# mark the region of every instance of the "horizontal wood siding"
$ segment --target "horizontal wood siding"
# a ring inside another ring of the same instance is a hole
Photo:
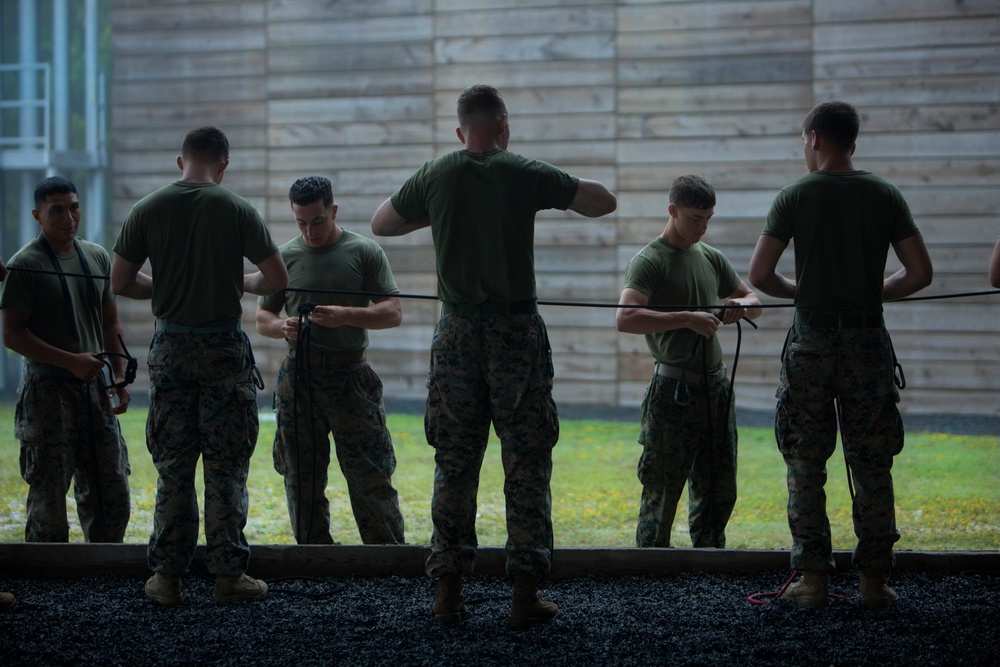
[[[224,184],[258,206],[279,244],[297,234],[286,197],[291,182],[312,172],[332,179],[342,226],[369,237],[372,211],[422,162],[460,146],[455,135],[455,100],[462,87],[481,80],[500,87],[511,111],[511,149],[606,183],[619,197],[619,211],[596,221],[553,210],[539,214],[536,235],[537,286],[553,346],[557,401],[635,406],[641,399],[653,365],[642,337],[614,332],[614,310],[628,260],[664,227],[669,184],[680,173],[699,173],[715,184],[719,201],[705,241],[723,250],[743,277],[775,191],[805,173],[799,138],[801,119],[815,103],[836,97],[856,103],[863,116],[855,163],[896,183],[907,198],[935,262],[935,280],[927,295],[983,291],[1000,209],[1000,8],[995,1],[881,0],[576,0],[375,0],[368,2],[112,0],[114,75],[112,85],[113,235],[135,200],[177,177],[175,159],[184,133],[195,125],[218,124],[230,135],[233,159]],[[886,319],[908,382],[900,403],[903,411],[1000,414],[1000,343],[996,342],[997,296],[886,304]],[[407,298],[401,328],[372,333],[369,359],[383,378],[387,397],[423,398],[428,348],[438,314],[436,301]],[[773,408],[781,346],[791,317],[789,305],[769,300],[757,331],[745,326],[738,372],[738,406]],[[403,294],[434,295],[437,285],[430,234],[425,231],[382,242]],[[270,392],[285,347],[252,332],[255,299],[245,298],[245,321]],[[144,350],[152,330],[149,304],[120,300],[131,350]],[[720,335],[731,366],[736,334],[731,327]],[[791,248],[779,267],[791,274]],[[142,394],[146,375],[142,368],[136,391]],[[899,268],[892,255],[886,271]]]

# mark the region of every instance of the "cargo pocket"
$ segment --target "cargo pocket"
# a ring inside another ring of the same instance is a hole
[[[243,423],[243,437],[242,441],[243,453],[246,458],[250,457],[254,451],[259,433],[259,424],[256,401],[257,394],[253,384],[242,384],[235,387],[236,411]]]
[[[44,481],[38,477],[39,465],[43,459],[44,455],[43,447],[38,443],[29,441],[22,441],[20,444],[20,453],[19,458],[21,475],[23,479],[27,484],[32,485]]]
[[[356,396],[362,399],[373,406],[381,405],[383,393],[383,385],[379,377],[367,363],[365,363],[351,370],[352,387]]]

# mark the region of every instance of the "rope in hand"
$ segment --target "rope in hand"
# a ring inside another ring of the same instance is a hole
[[[119,333],[117,336],[122,352],[100,352],[96,356],[102,359],[107,373],[107,381],[102,381],[102,386],[105,390],[118,389],[125,387],[133,383],[136,377],[138,366],[138,359],[130,355],[129,351],[124,342],[123,336]],[[114,381],[115,375],[113,365],[108,357],[116,357],[125,359],[126,366],[123,380],[118,382]]]

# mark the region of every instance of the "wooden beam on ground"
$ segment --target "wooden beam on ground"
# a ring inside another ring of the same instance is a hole
[[[554,550],[551,577],[668,575],[689,572],[744,574],[789,568],[789,551],[778,550],[661,549],[565,547]],[[431,548],[426,545],[252,545],[249,573],[264,579],[283,576],[344,577],[352,576],[388,576],[421,577]],[[145,544],[98,544],[0,543],[0,575],[16,578],[79,578],[112,574],[143,576],[149,574]],[[921,552],[901,551],[896,554],[898,571],[945,572],[979,571],[1000,572],[1000,552]],[[478,552],[475,573],[488,576],[505,576],[506,555],[502,547],[481,547]],[[839,571],[851,570],[850,552],[838,551],[833,554]],[[207,573],[204,546],[199,546],[193,567]]]

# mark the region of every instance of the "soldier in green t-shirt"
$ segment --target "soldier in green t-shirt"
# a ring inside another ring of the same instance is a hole
[[[65,497],[72,482],[84,538],[89,542],[122,542],[130,516],[129,463],[117,416],[126,410],[131,398],[124,382],[126,363],[122,355],[105,357],[115,373],[110,390],[100,375],[106,364],[99,352],[122,353],[119,337],[123,330],[107,277],[111,266],[105,248],[76,237],[81,217],[79,197],[75,184],[59,176],[42,180],[35,189],[33,214],[42,232],[12,256],[1,299],[4,345],[25,357],[25,366],[16,409],[15,433],[21,444],[21,473],[28,485],[25,540],[31,542],[67,542],[68,528]]]
[[[390,480],[397,464],[383,404],[382,383],[365,358],[369,330],[400,326],[402,313],[398,292],[386,255],[375,241],[344,229],[336,223],[337,208],[329,179],[317,176],[300,177],[288,190],[291,207],[300,235],[279,248],[289,272],[289,290],[258,298],[256,330],[265,337],[288,340],[288,354],[280,369],[274,395],[277,424],[273,453],[275,469],[284,476],[290,518],[296,541],[301,544],[331,544],[329,501],[325,494],[331,457],[329,435],[334,439],[337,459],[344,475],[359,532],[365,544],[404,543],[404,524],[396,491]]]
[[[426,573],[438,581],[433,612],[440,623],[460,623],[464,607],[461,576],[472,571],[477,543],[475,531],[476,489],[492,422],[501,441],[507,508],[507,571],[514,579],[514,594],[508,624],[518,629],[552,620],[558,608],[537,596],[537,580],[549,571],[551,554],[551,451],[558,438],[558,418],[551,394],[553,374],[551,352],[544,324],[537,312],[533,257],[534,215],[544,209],[572,210],[589,217],[602,216],[616,209],[616,199],[602,183],[576,178],[551,165],[506,150],[510,134],[506,104],[493,86],[477,85],[464,90],[458,99],[459,138],[466,147],[425,163],[373,214],[372,229],[378,235],[397,236],[430,226],[435,250],[439,296],[444,304],[432,343],[425,430],[435,453],[436,470],[432,503],[433,537]]]
[[[229,140],[220,129],[208,126],[188,131],[176,162],[182,178],[144,197],[129,211],[114,247],[112,286],[115,293],[137,299],[150,299],[157,326],[149,349],[150,405],[147,427],[147,445],[158,473],[156,504],[147,560],[154,574],[146,581],[145,596],[169,607],[183,603],[181,581],[194,557],[199,530],[198,502],[194,482],[199,457],[204,467],[206,559],[208,570],[216,576],[214,602],[257,600],[265,596],[268,585],[245,574],[251,554],[243,531],[248,515],[247,476],[259,429],[252,354],[248,337],[243,330],[241,298],[244,292],[261,295],[281,291],[287,284],[287,270],[261,216],[249,201],[220,186],[229,163]],[[244,259],[249,259],[259,270],[244,274]],[[148,259],[150,275],[139,270]]]
[[[700,176],[689,175],[676,178],[669,192],[668,219],[663,233],[644,247],[628,264],[624,286],[616,319],[617,331],[644,335],[656,366],[643,402],[639,443],[644,446],[637,472],[643,486],[636,537],[638,547],[669,547],[672,524],[685,482],[689,485],[689,531],[693,547],[725,548],[725,529],[736,500],[737,433],[730,386],[716,333],[720,325],[760,315],[759,299],[745,284],[722,253],[701,241],[714,211],[716,196],[712,186]],[[663,311],[644,307],[648,305],[690,304],[704,309]],[[716,317],[719,300],[727,307]]]
[[[903,427],[897,406],[898,392],[893,382],[893,353],[882,319],[882,302],[907,296],[930,284],[933,272],[930,258],[904,198],[896,187],[871,173],[855,169],[852,160],[861,123],[856,108],[844,102],[831,101],[814,106],[803,122],[802,140],[806,165],[810,173],[782,189],[775,198],[750,262],[750,280],[757,288],[774,297],[794,299],[795,313],[782,359],[775,424],[776,441],[787,465],[788,521],[793,541],[790,565],[804,575],[785,589],[784,595],[802,606],[821,607],[828,603],[829,573],[834,567],[824,485],[827,477],[826,462],[834,452],[838,425],[855,492],[853,517],[858,541],[852,561],[861,572],[861,602],[869,608],[894,604],[897,595],[885,583],[894,562],[893,545],[899,538],[894,515],[893,458],[903,448]],[[777,272],[777,262],[794,237],[795,281]],[[891,245],[903,268],[885,278],[886,256]]]

